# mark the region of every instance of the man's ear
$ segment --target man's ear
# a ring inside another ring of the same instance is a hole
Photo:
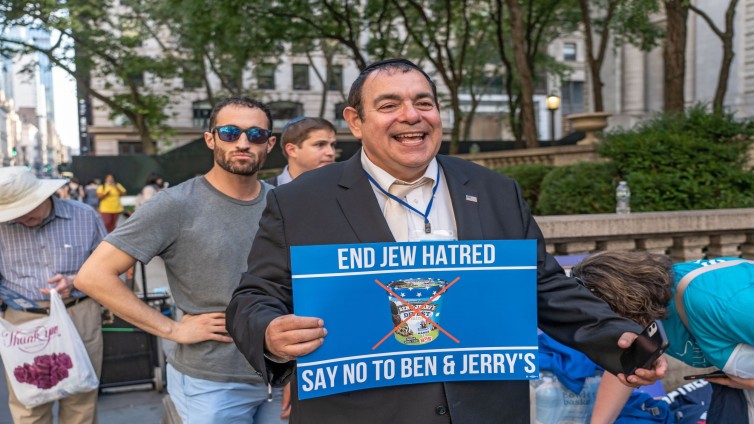
[[[361,130],[362,121],[358,114],[357,110],[354,108],[349,106],[344,109],[343,114],[344,118],[348,125],[350,130],[354,136],[356,138],[360,140],[362,137],[362,128]]]
[[[266,150],[268,155],[270,153],[274,146],[276,142],[277,141],[275,136],[271,136],[268,140],[266,144],[267,144],[267,148]]]
[[[295,143],[288,143],[283,146],[286,154],[288,158],[295,157],[297,152],[297,147]]]
[[[213,133],[209,132],[204,132],[203,136],[204,136],[205,143],[209,149],[214,150],[215,146],[215,142],[214,138]]]

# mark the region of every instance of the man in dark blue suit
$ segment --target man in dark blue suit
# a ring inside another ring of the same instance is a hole
[[[344,116],[354,136],[362,141],[362,150],[351,159],[304,174],[293,183],[278,188],[269,194],[267,207],[249,257],[249,270],[244,275],[227,310],[227,327],[240,350],[269,383],[279,385],[294,375],[291,423],[529,423],[529,390],[527,381],[480,381],[420,384],[371,389],[298,401],[294,373],[295,359],[320,347],[327,333],[321,318],[293,315],[289,246],[430,240],[501,240],[534,239],[538,241],[538,326],[559,341],[587,353],[594,361],[615,373],[620,373],[619,355],[642,329],[636,324],[613,314],[607,305],[566,275],[545,249],[545,241],[515,181],[462,159],[437,155],[441,144],[442,128],[435,85],[424,71],[405,59],[393,59],[372,64],[363,71],[352,86]],[[640,370],[623,383],[630,385],[649,384],[665,373],[666,363],[660,359],[653,370]]]

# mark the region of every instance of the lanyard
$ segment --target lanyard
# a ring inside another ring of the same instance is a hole
[[[432,190],[432,195],[424,213],[421,212],[403,200],[390,193],[380,186],[378,182],[365,170],[365,173],[370,182],[384,194],[388,197],[424,218],[424,229],[426,234],[431,234],[431,225],[428,218],[430,213],[437,188],[439,183],[440,173],[440,167],[438,163],[437,175]]]

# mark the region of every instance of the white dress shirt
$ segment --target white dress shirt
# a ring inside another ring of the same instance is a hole
[[[447,235],[457,240],[457,230],[456,223],[446,179],[440,167],[440,180],[435,193],[433,203],[428,217],[431,227],[432,233],[429,238],[442,239],[448,239]],[[416,209],[424,213],[431,198],[434,184],[437,177],[439,164],[434,157],[425,172],[420,178],[429,178],[433,184],[425,184],[410,191],[403,200]],[[400,181],[373,163],[362,149],[361,154],[361,162],[364,169],[386,192],[395,181]],[[409,236],[407,240],[396,240],[399,241],[418,241],[427,237],[424,233],[424,217],[406,207],[406,224]],[[384,213],[388,198],[383,192],[372,183],[373,190],[381,209]]]

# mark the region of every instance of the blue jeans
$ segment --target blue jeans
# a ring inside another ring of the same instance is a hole
[[[167,371],[168,392],[184,424],[211,424],[218,423],[229,424],[234,423],[257,424],[287,424],[287,419],[281,419],[282,388],[273,388],[272,395],[272,402],[268,402],[268,387],[262,383],[257,384],[229,382],[218,382],[190,377],[178,371],[168,363]]]

